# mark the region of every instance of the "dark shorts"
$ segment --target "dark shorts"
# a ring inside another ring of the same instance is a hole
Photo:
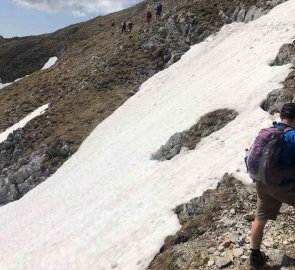
[[[267,219],[276,220],[282,203],[286,203],[287,204],[295,207],[295,183],[289,185],[289,186],[285,187],[275,186],[277,187],[268,186],[260,182],[256,183],[257,197],[257,202],[256,217],[259,219]]]

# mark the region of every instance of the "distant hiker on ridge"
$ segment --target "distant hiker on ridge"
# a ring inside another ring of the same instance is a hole
[[[158,21],[160,19],[163,7],[161,3],[159,2],[156,7],[156,20]]]
[[[252,179],[256,182],[257,200],[256,216],[251,228],[250,263],[250,269],[253,270],[259,269],[264,266],[267,260],[265,253],[260,251],[265,226],[268,220],[276,220],[283,202],[294,207],[295,207],[295,103],[287,103],[283,105],[280,116],[281,122],[275,123],[273,128],[262,129],[259,133],[245,158],[248,171]]]
[[[123,33],[127,34],[126,29],[126,22],[125,20],[122,24],[122,33]]]
[[[129,20],[127,22],[127,31],[130,35],[131,34],[133,26],[133,23],[131,19],[129,17]]]
[[[115,35],[114,34],[114,28],[115,24],[113,19],[111,22],[111,25],[112,29],[111,36]]]
[[[152,20],[152,13],[149,11],[148,10],[146,17],[147,22],[149,25]]]

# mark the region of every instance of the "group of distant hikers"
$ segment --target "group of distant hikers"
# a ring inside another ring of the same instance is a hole
[[[128,22],[124,21],[122,24],[122,33],[129,34],[132,32],[133,24],[133,23],[130,17],[127,21]],[[159,2],[156,6],[156,21],[160,20],[163,8],[162,4]],[[149,25],[152,21],[152,15],[151,11],[148,11],[146,15],[146,20]]]
[[[134,24],[131,18],[128,18],[128,20],[124,20],[121,25],[121,32],[125,34],[131,34],[133,27]],[[162,4],[159,2],[156,6],[155,11],[156,9],[156,21],[158,21],[160,20],[163,8]],[[149,25],[152,21],[152,15],[151,11],[148,11],[146,15],[146,20]],[[111,26],[114,27],[115,27],[115,23],[113,19],[111,22]],[[112,32],[112,35],[114,35],[114,32]]]
[[[257,205],[255,219],[252,225],[251,232],[251,243],[250,248],[251,250],[249,262],[251,270],[255,270],[259,269],[265,265],[267,260],[265,253],[260,251],[265,226],[268,220],[276,220],[283,202],[294,207],[295,207],[295,103],[287,103],[282,106],[280,114],[281,121],[278,123],[274,122],[274,127],[262,129],[259,133],[251,147],[247,152],[245,159],[247,170],[251,178],[256,182],[257,198]]]
[[[130,17],[127,21],[128,22],[124,21],[122,24],[122,33],[129,34],[131,34],[133,26],[133,22]]]
[[[159,2],[156,7],[156,21],[159,21],[160,20],[163,8],[162,4]],[[147,22],[149,25],[152,21],[152,15],[151,11],[148,11],[146,17]]]

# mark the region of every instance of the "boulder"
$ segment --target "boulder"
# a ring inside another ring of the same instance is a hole
[[[293,98],[293,94],[286,90],[282,89],[276,89],[269,93],[267,97],[263,102],[261,105],[261,108],[265,111],[269,112],[272,115],[276,114],[275,113],[280,111],[284,103],[292,102]]]
[[[291,63],[294,64],[295,64],[295,58],[293,53],[292,55],[292,50],[294,50],[295,48],[295,44],[293,43],[291,44],[286,44],[282,45],[275,59],[270,65],[273,66],[280,66]]]

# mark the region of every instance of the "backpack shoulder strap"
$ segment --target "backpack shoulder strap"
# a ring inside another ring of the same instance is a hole
[[[285,133],[292,130],[294,129],[290,127],[285,127],[283,130],[284,134]]]
[[[278,130],[284,132],[285,133],[289,131],[294,130],[294,129],[287,125],[282,123],[281,125],[283,125],[281,127],[277,128]],[[276,128],[275,126],[277,123],[278,122],[273,122],[273,127]]]

